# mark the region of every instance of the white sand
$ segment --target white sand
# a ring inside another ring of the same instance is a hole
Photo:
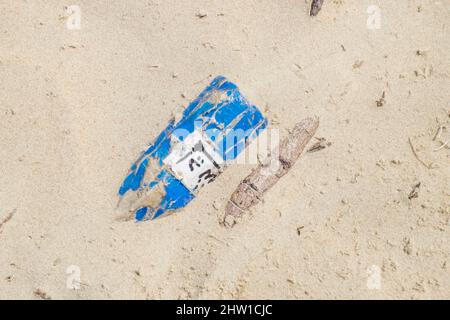
[[[327,0],[317,18],[309,18],[307,0],[170,1],[28,1],[2,0],[0,8],[0,222],[16,211],[0,228],[0,298],[37,298],[36,289],[54,299],[101,298],[370,298],[406,298],[421,299],[450,298],[450,148],[433,151],[450,138],[450,0],[355,1]],[[264,202],[230,231],[217,224],[229,196],[252,166],[232,166],[183,211],[158,221],[139,224],[114,221],[113,215],[118,187],[131,162],[163,128],[177,106],[186,105],[203,89],[211,77],[222,74],[238,84],[247,98],[264,110],[282,134],[304,117],[315,114],[322,119],[318,134],[333,145],[316,153],[308,153],[266,196]],[[77,4],[81,9],[81,30],[67,30],[65,5]],[[381,29],[367,29],[368,7],[374,3],[381,9]],[[73,265],[80,269],[81,290],[68,289],[74,278],[65,272]],[[433,166],[429,170],[414,157],[407,139],[411,138],[421,160]],[[415,183],[422,182],[417,198],[407,199]],[[446,127],[436,140],[432,140],[440,124]],[[384,106],[375,105],[385,91]],[[207,13],[200,19],[196,13]]]

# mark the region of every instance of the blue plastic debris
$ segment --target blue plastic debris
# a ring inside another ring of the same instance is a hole
[[[201,187],[213,181],[223,170],[230,161],[234,160],[259,133],[267,127],[267,120],[257,108],[249,103],[241,94],[236,85],[228,81],[225,77],[219,76],[185,109],[180,120],[176,124],[173,118],[167,126],[131,167],[119,190],[120,205],[138,221],[154,219],[171,213],[185,206],[196,197]]]

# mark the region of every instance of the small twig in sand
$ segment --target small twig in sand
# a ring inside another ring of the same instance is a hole
[[[421,186],[421,182],[418,182],[418,183],[414,185],[412,190],[411,191],[408,196],[409,201],[410,200],[414,198],[418,198],[418,194],[420,186]]]
[[[51,300],[51,298],[47,293],[42,290],[38,288],[39,289],[37,289],[33,292],[35,296],[43,300]]]
[[[0,223],[0,230],[3,226],[4,225],[11,220],[14,215],[16,211],[16,209],[13,210],[9,213],[7,215]]]
[[[437,138],[441,136],[440,135],[443,129],[443,127],[444,126],[440,125],[439,126],[432,140],[432,141],[436,141]]]
[[[448,145],[449,145],[450,141],[449,139],[448,141],[444,142],[441,141],[442,145],[438,148],[433,151],[436,152],[444,148]]]
[[[449,148],[448,146],[450,142],[450,140],[445,141],[445,142],[440,139],[441,137],[442,132],[448,128],[445,125],[441,124],[438,118],[436,118],[436,122],[438,123],[438,128],[434,136],[433,137],[432,141],[437,141],[441,143],[441,146],[433,150],[436,152],[446,147]],[[450,114],[449,115],[450,117]]]
[[[331,142],[326,142],[326,139],[324,138],[316,138],[318,141],[307,150],[308,153],[311,153],[319,151],[326,148],[327,147],[331,146]]]
[[[323,4],[324,0],[313,0],[311,5],[310,16],[316,16],[319,12],[320,11]]]
[[[408,138],[409,143],[414,156],[420,163],[426,167],[426,168],[431,169],[432,165],[433,164],[428,164],[421,160],[417,153],[411,139],[412,138]]]
[[[382,107],[384,106],[386,102],[385,97],[386,99],[386,95],[385,91],[383,91],[380,99],[376,101],[377,108],[378,107]]]

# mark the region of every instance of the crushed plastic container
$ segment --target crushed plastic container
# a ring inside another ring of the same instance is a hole
[[[222,172],[224,168],[242,152],[250,142],[260,134],[267,126],[267,120],[257,108],[249,103],[242,95],[236,85],[228,81],[225,77],[219,76],[185,109],[179,121],[170,120],[167,126],[147,149],[139,157],[131,167],[119,190],[120,202],[120,207],[135,217],[138,221],[154,219],[171,213],[185,206],[197,196],[201,188],[210,183]]]

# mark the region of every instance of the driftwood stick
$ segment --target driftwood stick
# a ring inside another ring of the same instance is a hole
[[[324,0],[313,0],[311,5],[310,16],[316,16],[318,14],[322,7]]]
[[[316,118],[308,118],[296,124],[290,135],[281,142],[277,150],[270,155],[269,159],[265,163],[260,165],[242,181],[232,195],[227,204],[222,224],[228,227],[232,227],[235,223],[235,218],[242,215],[253,206],[260,202],[265,192],[278,182],[278,180],[288,172],[297,160],[308,143],[314,135],[319,125],[319,120]]]

